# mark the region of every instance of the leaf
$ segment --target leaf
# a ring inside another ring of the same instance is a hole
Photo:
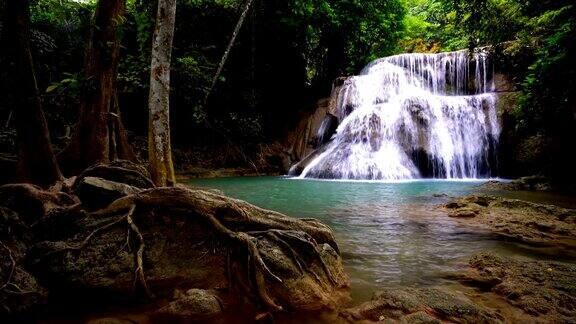
[[[49,93],[53,91],[59,87],[59,84],[57,83],[55,84],[53,84],[47,87],[45,91],[47,93]]]

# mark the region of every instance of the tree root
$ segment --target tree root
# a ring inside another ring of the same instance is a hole
[[[4,242],[0,241],[0,246],[2,246],[8,253],[9,258],[11,263],[11,268],[7,279],[5,283],[1,286],[0,287],[0,291],[3,290],[10,284],[15,271],[16,266],[16,262],[13,256],[12,251]]]
[[[130,247],[129,243],[130,239],[130,233],[131,231],[135,233],[139,244],[138,249],[135,254],[134,279],[134,287],[139,282],[144,290],[144,291],[149,298],[154,297],[146,282],[143,263],[143,255],[145,247],[145,241],[137,225],[134,223],[133,216],[136,209],[136,205],[132,205],[126,214],[106,224],[95,229],[78,244],[74,245],[68,245],[52,252],[47,255],[48,256],[58,253],[81,250],[88,245],[88,244],[96,235],[121,223],[126,222],[128,226],[126,236],[126,242],[122,248],[126,246]]]
[[[317,244],[313,238],[306,233],[302,233],[303,237],[298,237],[297,234],[290,233],[290,231],[269,230],[265,231],[249,232],[249,234],[256,235],[262,235],[266,237],[277,244],[290,254],[291,258],[298,267],[301,273],[307,271],[314,275],[319,282],[321,281],[318,275],[309,268],[301,255],[293,249],[291,244],[286,241],[291,241],[305,246],[304,251],[309,251],[311,256],[317,260],[321,265],[328,278],[333,285],[337,285],[337,282],[326,264],[317,248]]]
[[[139,283],[147,295],[152,297],[152,293],[146,282],[144,265],[145,239],[135,221],[137,210],[153,211],[157,209],[168,211],[178,211],[201,219],[222,239],[228,242],[229,247],[242,252],[236,256],[230,249],[226,252],[228,280],[231,289],[234,282],[248,294],[253,296],[268,310],[276,311],[284,309],[268,295],[266,280],[282,283],[282,279],[272,272],[262,257],[258,245],[258,237],[265,237],[280,247],[299,269],[302,274],[307,271],[313,274],[320,283],[320,277],[308,267],[304,257],[293,248],[298,245],[302,251],[307,251],[307,259],[313,258],[318,261],[332,284],[336,282],[318,250],[317,241],[330,244],[338,250],[329,228],[289,218],[277,213],[261,209],[244,202],[224,197],[205,191],[177,187],[175,188],[154,188],[120,198],[104,209],[89,215],[95,219],[114,217],[113,220],[94,230],[78,245],[68,246],[60,251],[82,249],[98,234],[125,221],[128,227],[126,241],[122,248],[129,246],[131,232],[138,243],[138,247],[134,254],[134,284]],[[236,265],[245,268],[244,275],[234,275],[242,272],[234,271]],[[244,229],[241,232],[230,229],[235,227]]]
[[[130,209],[126,217],[127,222],[131,230],[135,233],[137,237],[139,242],[139,246],[135,256],[136,264],[134,274],[135,274],[134,287],[138,281],[140,282],[147,296],[151,298],[154,296],[148,287],[144,271],[143,262],[143,255],[145,247],[145,242],[142,234],[137,226],[134,222],[132,217],[136,208],[136,204],[130,208]]]

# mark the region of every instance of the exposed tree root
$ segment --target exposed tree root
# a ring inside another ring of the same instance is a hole
[[[227,254],[228,282],[231,289],[235,282],[238,287],[257,299],[265,309],[274,311],[283,310],[282,306],[272,299],[267,292],[266,280],[282,283],[282,278],[273,273],[262,257],[258,244],[258,239],[265,238],[280,247],[298,268],[301,273],[309,272],[321,283],[320,277],[309,268],[306,261],[313,260],[319,263],[331,283],[335,285],[336,281],[321,256],[317,242],[328,243],[338,250],[329,228],[320,225],[315,220],[303,221],[288,218],[278,213],[258,208],[242,201],[226,198],[206,191],[178,187],[174,188],[154,188],[118,199],[105,209],[89,214],[96,219],[102,219],[105,224],[93,230],[78,244],[70,244],[48,254],[82,250],[98,235],[120,224],[127,224],[126,240],[121,249],[130,248],[131,237],[139,244],[134,253],[134,285],[138,284],[150,298],[154,295],[147,285],[144,265],[145,239],[135,220],[138,215],[152,212],[156,209],[166,211],[181,213],[200,218],[228,247]]]
[[[272,272],[263,259],[257,246],[258,236],[266,237],[281,247],[299,268],[302,274],[306,270],[313,273],[306,265],[303,257],[292,247],[291,243],[301,247],[321,264],[330,281],[335,285],[336,282],[317,249],[317,240],[336,246],[329,228],[314,226],[302,221],[287,218],[281,214],[261,209],[238,200],[233,200],[205,191],[178,187],[176,188],[155,188],[118,199],[107,208],[91,214],[94,218],[109,217],[124,213],[128,214],[93,231],[79,246],[83,246],[96,234],[121,222],[126,220],[132,232],[136,234],[139,244],[135,257],[135,281],[140,282],[147,294],[152,295],[146,283],[143,262],[145,244],[144,237],[134,221],[135,210],[149,210],[158,209],[166,211],[182,211],[200,218],[221,238],[229,242],[228,246],[236,248],[244,252],[232,261],[233,252],[227,251],[227,257],[229,284],[232,285],[232,276],[238,271],[233,271],[234,264],[243,259],[247,262],[244,276],[235,278],[240,287],[246,289],[247,294],[254,293],[258,299],[269,310],[283,310],[268,294],[266,288],[266,278],[281,283],[282,279]],[[242,227],[243,231],[235,231],[230,228]],[[254,212],[259,214],[254,218]],[[321,280],[315,273],[316,279]],[[243,283],[248,282],[248,287]],[[247,223],[249,228],[245,229]]]
[[[135,262],[136,264],[134,274],[135,275],[134,286],[139,281],[148,297],[153,297],[152,293],[148,287],[144,271],[143,262],[143,255],[145,247],[145,242],[143,236],[140,231],[138,227],[134,222],[132,217],[136,208],[136,205],[133,205],[126,216],[126,219],[131,230],[135,233],[137,237],[139,242],[139,246],[135,258]],[[130,238],[128,236],[127,241]],[[130,231],[128,231],[128,235]]]
[[[293,249],[291,244],[287,241],[290,241],[296,244],[303,244],[306,248],[302,251],[309,251],[309,254],[319,262],[331,283],[335,285],[337,284],[336,280],[330,271],[324,260],[322,258],[317,248],[317,244],[314,239],[308,234],[304,233],[303,237],[299,237],[298,234],[294,234],[289,231],[270,230],[266,231],[250,232],[248,234],[257,235],[263,235],[283,248],[289,253],[294,262],[298,267],[301,273],[308,271],[312,273],[319,282],[320,280],[319,276],[306,266],[306,263],[301,255]]]
[[[143,191],[139,193],[121,198],[115,201],[107,208],[92,214],[96,217],[105,217],[117,215],[128,210],[134,204],[148,207],[149,209],[170,210],[179,210],[199,216],[211,215],[218,224],[212,223],[222,231],[228,228],[243,228],[245,232],[272,229],[301,231],[307,233],[319,244],[328,243],[335,251],[339,250],[330,228],[316,220],[309,219],[304,221],[298,219],[288,218],[279,213],[259,208],[243,201],[229,198],[203,190],[193,190],[181,187],[173,188],[156,188]],[[207,217],[202,217],[209,222],[213,222]]]
[[[7,251],[11,264],[11,266],[10,271],[5,283],[1,286],[0,287],[0,291],[5,289],[7,286],[11,284],[11,281],[15,271],[16,266],[16,262],[13,256],[12,251],[4,242],[0,241],[0,246],[1,246]]]
[[[46,215],[55,209],[72,208],[71,206],[78,204],[79,201],[72,196],[62,192],[53,192],[44,190],[37,186],[30,184],[7,184],[0,186],[0,201],[4,203],[4,206],[10,208],[19,215],[19,218],[27,224],[33,224]]]

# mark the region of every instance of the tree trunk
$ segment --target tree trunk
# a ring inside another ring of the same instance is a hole
[[[1,66],[8,70],[7,77],[4,81],[12,97],[8,100],[12,105],[14,119],[17,135],[18,154],[17,171],[17,176],[20,181],[33,183],[43,186],[47,186],[63,178],[62,177],[51,146],[47,123],[42,108],[41,100],[36,81],[32,57],[30,49],[30,9],[28,0],[10,0],[5,3],[5,13],[1,44],[3,55]]]
[[[116,83],[120,43],[118,35],[120,27],[124,20],[125,0],[100,0],[97,6],[85,57],[85,78],[82,93],[82,100],[79,120],[69,145],[59,156],[63,169],[70,174],[76,174],[89,166],[99,162],[108,162],[117,158],[122,159],[134,160],[135,156],[127,140],[116,101]]]
[[[242,26],[248,11],[253,1],[254,0],[246,0],[243,7],[240,17],[236,25],[229,42],[225,51],[218,66],[217,70],[207,91],[204,100],[204,104],[205,106],[211,93],[214,88],[219,77],[223,70],[225,64],[233,46],[235,42],[237,36]]]
[[[169,114],[170,76],[170,65],[172,45],[174,31],[176,7],[176,0],[159,0],[155,29],[153,38],[149,103],[150,114],[149,115],[149,153],[150,171],[153,182],[158,186],[173,186],[175,182],[174,170],[172,161],[170,139]]]

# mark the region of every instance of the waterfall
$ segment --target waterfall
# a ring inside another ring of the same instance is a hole
[[[338,93],[336,117],[340,123],[332,138],[303,170],[300,176],[313,178],[389,180],[423,178],[481,178],[495,175],[495,149],[500,131],[496,110],[496,97],[489,64],[489,55],[480,49],[473,52],[463,51],[434,54],[403,54],[379,59],[366,66],[359,75],[347,78]]]

